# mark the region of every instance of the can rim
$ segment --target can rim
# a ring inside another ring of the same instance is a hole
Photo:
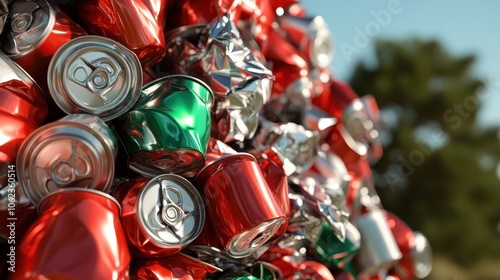
[[[122,44],[112,39],[106,37],[94,35],[83,35],[70,40],[57,49],[49,62],[47,79],[49,94],[52,98],[57,106],[67,114],[80,113],[85,113],[99,116],[105,121],[109,121],[127,113],[135,105],[141,94],[143,77],[142,72],[142,66],[139,59],[136,54]],[[119,104],[114,104],[115,100],[98,108],[103,108],[104,111],[96,113],[73,100],[73,96],[62,81],[66,79],[65,69],[73,62],[72,58],[76,54],[92,47],[100,47],[106,50],[115,51],[114,59],[118,58],[126,66],[128,75],[124,78],[130,80],[127,91],[120,91],[120,95],[126,95],[129,91],[131,99],[127,101],[124,96]],[[110,103],[115,105],[110,107]]]
[[[206,217],[203,199],[197,189],[188,180],[181,176],[176,174],[168,174],[159,175],[148,180],[141,188],[141,189],[137,195],[137,202],[134,208],[137,214],[140,226],[140,230],[147,236],[150,237],[150,241],[155,245],[162,248],[171,248],[172,245],[177,245],[182,248],[186,247],[190,243],[196,239],[201,233],[205,223]],[[142,198],[148,189],[155,185],[157,180],[161,178],[173,180],[184,187],[188,188],[187,192],[193,194],[198,203],[197,206],[199,214],[198,214],[200,222],[196,227],[197,228],[189,239],[179,244],[171,244],[164,242],[153,233],[149,228],[148,224],[141,213],[141,210],[143,206],[143,202]]]
[[[244,152],[238,152],[240,153],[232,154],[225,154],[221,156],[215,160],[204,166],[197,174],[193,179],[193,181],[197,182],[203,175],[204,172],[210,169],[217,168],[225,162],[228,158],[232,158],[233,157],[243,159],[248,158],[246,159],[250,158],[252,161],[257,162],[257,160],[252,154]]]
[[[141,88],[141,91],[146,88],[150,87],[154,84],[167,79],[170,78],[178,78],[176,77],[189,79],[199,83],[207,89],[211,95],[210,106],[211,108],[214,104],[214,99],[215,97],[213,91],[209,85],[200,79],[196,77],[185,74],[171,74],[173,75],[169,75],[158,78],[148,83]]]
[[[108,199],[114,203],[118,208],[118,216],[122,216],[121,215],[122,210],[121,205],[114,197],[109,194],[105,192],[93,189],[83,188],[63,188],[65,189],[60,189],[54,192],[49,193],[49,194],[42,199],[40,201],[38,205],[36,206],[37,210],[37,214],[40,215],[41,213],[42,204],[50,197],[54,195],[57,195],[62,193],[81,192],[86,192],[98,195]]]
[[[41,1],[44,5],[44,6],[48,8],[49,12],[48,14],[49,18],[48,24],[46,26],[42,34],[35,44],[29,47],[28,50],[21,52],[17,54],[7,54],[3,48],[2,49],[7,56],[12,59],[15,60],[19,59],[26,56],[31,53],[43,44],[49,36],[53,29],[56,21],[56,9],[58,8],[55,8],[48,3],[48,1],[44,0],[38,0],[35,2],[40,3]]]
[[[87,126],[76,122],[64,121],[56,121],[40,127],[31,133],[20,146],[16,159],[16,165],[21,168],[24,168],[32,159],[33,155],[31,149],[36,141],[38,140],[43,133],[50,129],[51,130],[58,127],[62,127],[69,124],[70,127],[81,129],[93,135],[102,146],[110,162],[114,163],[115,158],[111,149],[101,135]],[[31,202],[34,205],[38,207],[43,198],[37,201],[29,191],[29,186],[31,186],[24,177],[18,175],[18,180],[26,196]],[[112,180],[114,176],[115,170],[114,164],[110,164],[108,172],[109,178],[105,186],[104,190],[108,190],[111,186]],[[78,133],[69,134],[78,137],[82,140],[82,134]],[[46,196],[54,192],[49,192]]]

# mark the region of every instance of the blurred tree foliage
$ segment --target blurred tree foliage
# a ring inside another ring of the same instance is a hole
[[[500,153],[498,128],[486,128],[478,126],[476,119],[482,100],[493,91],[494,81],[482,81],[471,73],[475,60],[474,56],[456,57],[444,49],[439,42],[414,39],[402,42],[379,41],[376,46],[376,65],[358,64],[349,83],[359,95],[374,94],[381,109],[387,131],[381,135],[384,145],[384,156],[374,167],[378,191],[385,208],[401,217],[415,230],[423,232],[429,239],[435,253],[447,255],[461,265],[468,266],[482,258],[500,258],[500,183],[497,172]]]

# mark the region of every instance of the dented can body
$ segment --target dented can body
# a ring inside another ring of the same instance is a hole
[[[197,176],[195,180],[196,185],[203,190],[207,207],[207,211],[213,224],[213,228],[225,250],[232,256],[238,258],[250,255],[254,250],[263,245],[273,237],[280,228],[282,224],[286,222],[286,215],[267,184],[266,180],[255,158],[249,154],[240,153],[236,154],[223,156],[206,166]]]
[[[171,172],[189,177],[194,176],[203,166],[205,162],[205,156],[210,136],[211,120],[210,109],[213,99],[213,94],[210,88],[204,83],[196,78],[184,75],[171,75],[154,81],[143,87],[141,95],[135,107],[122,118],[120,125],[120,136],[129,154],[130,160],[129,167],[144,176],[152,177]]]
[[[46,0],[23,0],[19,1],[13,1],[9,6],[9,16],[7,22],[7,26],[1,36],[1,44],[3,52],[25,69],[42,88],[48,95],[47,78],[47,70],[51,59],[55,52],[64,44],[73,38],[87,34],[86,31],[74,22],[62,11],[52,6]]]
[[[155,64],[162,60],[166,53],[164,35],[163,24],[167,4],[167,0],[136,1],[138,0],[94,0],[92,1],[82,1],[78,8],[78,16],[83,25],[91,34],[96,35],[104,36],[117,41],[124,45],[138,56],[143,66],[150,66]]]
[[[131,259],[122,227],[119,219],[120,207],[117,201],[107,194],[95,190],[83,189],[64,189],[47,196],[40,204],[38,210],[39,216],[29,229],[25,236],[18,245],[16,271],[10,275],[12,279],[129,279],[128,270]],[[70,247],[72,253],[67,253]]]

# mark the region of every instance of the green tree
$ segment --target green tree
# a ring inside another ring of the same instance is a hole
[[[374,167],[378,191],[385,208],[397,214],[414,229],[423,232],[429,239],[436,254],[445,254],[463,266],[469,266],[481,258],[500,258],[500,184],[497,168],[499,162],[500,148],[497,127],[485,128],[478,125],[476,118],[485,96],[492,93],[493,84],[479,79],[471,73],[476,58],[472,55],[461,57],[453,56],[436,41],[423,41],[413,39],[401,42],[391,41],[379,41],[376,45],[376,64],[372,68],[360,62],[356,67],[350,83],[359,95],[374,94],[389,128],[381,135],[384,145],[384,156]]]

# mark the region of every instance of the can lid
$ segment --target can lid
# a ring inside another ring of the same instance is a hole
[[[143,230],[152,240],[157,246],[164,247],[179,246],[184,247],[193,241],[201,232],[203,228],[205,220],[205,210],[203,201],[201,196],[192,184],[181,176],[170,174],[164,174],[151,179],[141,190],[138,196],[138,201],[136,205],[139,220]]]
[[[9,12],[8,21],[11,24],[2,32],[1,46],[3,51],[12,59],[17,59],[26,55],[38,47],[42,43],[43,43],[50,33],[55,23],[55,11],[45,0],[21,0],[13,1],[9,6]]]
[[[86,188],[107,191],[113,182],[114,172],[114,159],[113,152],[103,138],[95,131],[86,125],[72,122],[57,121],[38,128],[23,142],[19,150],[16,163],[18,167],[17,171],[18,179],[31,202],[36,206],[48,194],[64,188]]]
[[[73,113],[84,112],[98,116],[105,120],[110,120],[118,117],[131,109],[140,96],[142,81],[142,69],[138,57],[131,51],[124,46],[113,40],[105,37],[88,35],[75,38],[63,45],[54,55],[50,63],[47,77],[50,93],[57,105],[66,113]]]
[[[256,226],[249,230],[239,234],[232,238],[228,246],[227,250],[230,255],[236,258],[245,257],[250,254],[259,247],[266,243],[269,239],[273,237],[280,227],[284,220],[281,218],[277,218],[269,221],[264,222]]]

